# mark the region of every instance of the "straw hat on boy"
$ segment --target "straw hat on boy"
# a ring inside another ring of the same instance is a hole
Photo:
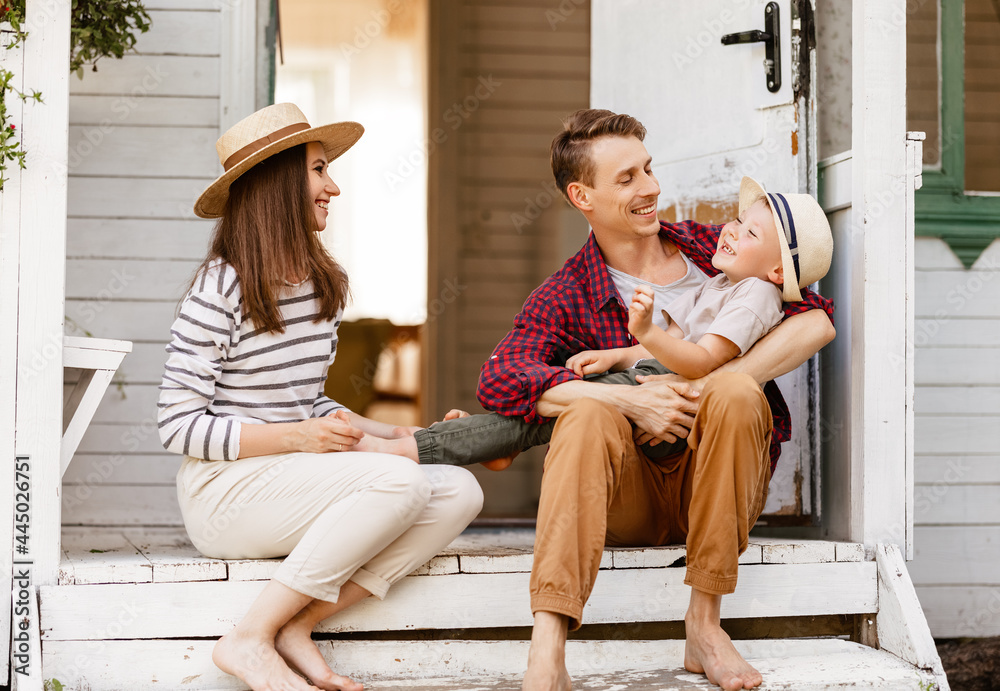
[[[741,183],[739,198],[739,215],[743,215],[748,208],[761,199],[766,199],[773,215],[778,234],[782,258],[784,281],[781,298],[786,302],[802,301],[801,289],[823,278],[829,269],[832,259],[833,243],[831,230],[825,214],[814,198],[808,194],[789,194],[767,193],[762,185],[750,177],[743,176]]]
[[[363,134],[364,128],[356,122],[345,121],[312,128],[302,113],[294,104],[283,103],[268,106],[239,121],[218,139],[216,146],[220,160],[225,172],[200,195],[194,206],[195,214],[203,218],[217,218],[223,214],[231,184],[243,173],[270,156],[300,144],[317,141],[323,145],[328,161],[332,161],[349,149]]]

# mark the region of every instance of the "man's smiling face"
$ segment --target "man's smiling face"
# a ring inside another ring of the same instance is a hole
[[[592,185],[576,182],[570,184],[579,186],[579,193],[582,201],[581,208],[594,228],[622,236],[645,237],[659,233],[659,225],[656,215],[656,206],[660,188],[651,170],[651,158],[642,141],[634,137],[605,136],[592,141],[590,148],[590,157],[593,173]]]

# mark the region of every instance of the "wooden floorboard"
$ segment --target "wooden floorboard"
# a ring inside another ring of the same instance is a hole
[[[406,689],[410,691],[513,691],[520,688],[520,678],[527,660],[527,641],[318,641],[319,648],[332,668],[365,683],[365,689]],[[43,649],[45,677],[58,679],[69,688],[141,691],[149,689],[170,689],[174,691],[237,691],[246,687],[213,666],[210,657],[213,640],[178,641],[110,641],[97,648],[91,643],[76,641],[46,643]],[[800,691],[819,689],[930,689],[931,676],[888,654],[846,641],[834,639],[779,639],[773,640],[736,641],[736,646],[764,676],[763,690],[785,689]],[[683,641],[569,641],[566,660],[576,689],[647,691],[684,691],[716,688],[703,677],[683,670]]]

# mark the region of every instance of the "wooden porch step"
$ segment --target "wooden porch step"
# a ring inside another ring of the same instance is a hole
[[[334,669],[364,682],[367,690],[394,689],[413,691],[516,691],[527,661],[527,641],[319,641],[324,656]],[[141,691],[156,689],[176,691],[233,691],[246,688],[235,679],[219,672],[209,660],[213,641],[195,640],[187,641],[109,641],[99,647],[78,640],[46,644],[44,677],[57,679],[68,688]],[[932,689],[935,678],[888,653],[839,639],[780,639],[737,641],[737,648],[764,676],[763,690],[811,691],[821,689]],[[570,641],[567,647],[567,664],[574,681],[574,688],[631,691],[685,691],[717,688],[701,676],[683,670],[683,641]]]
[[[42,641],[107,640],[214,637],[223,635],[240,620],[281,560],[215,560],[198,555],[182,531],[153,529],[96,531],[64,531],[64,554],[58,585],[39,587]],[[318,633],[524,627],[531,624],[528,587],[532,556],[533,530],[473,529],[463,534],[446,550],[392,588],[384,603],[371,599],[320,625]],[[859,544],[755,540],[743,556],[738,591],[724,600],[723,617],[732,619],[876,613],[879,605],[875,561],[861,561],[865,553]],[[600,577],[584,614],[587,623],[661,622],[682,621],[691,590],[684,583],[683,546],[606,549]]]
[[[62,535],[62,557],[57,584],[65,585],[268,580],[280,563],[280,559],[248,560],[222,560],[205,557],[198,553],[182,528],[92,528],[64,527]],[[528,573],[531,569],[534,533],[532,529],[470,528],[413,575],[429,575],[505,573]],[[857,543],[751,538],[749,547],[739,560],[741,565],[766,564],[810,564],[866,561],[864,546]],[[684,545],[659,547],[605,549],[600,569],[613,570],[684,566]]]

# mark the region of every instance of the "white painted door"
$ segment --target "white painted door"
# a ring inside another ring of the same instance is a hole
[[[703,222],[725,222],[736,214],[739,180],[750,174],[771,191],[816,193],[814,114],[808,106],[814,102],[810,77],[811,50],[800,54],[799,47],[813,44],[810,0],[727,0],[701,3],[688,0],[592,0],[591,106],[635,115],[648,128],[646,142],[661,189],[659,217],[671,221],[694,219]],[[778,381],[793,414],[793,440],[785,442],[764,513],[770,523],[799,523],[818,514],[817,458],[816,363],[811,362]],[[764,29],[775,15],[778,26],[776,47],[780,61],[769,78],[765,73],[766,49],[763,42],[722,45],[722,35]]]

